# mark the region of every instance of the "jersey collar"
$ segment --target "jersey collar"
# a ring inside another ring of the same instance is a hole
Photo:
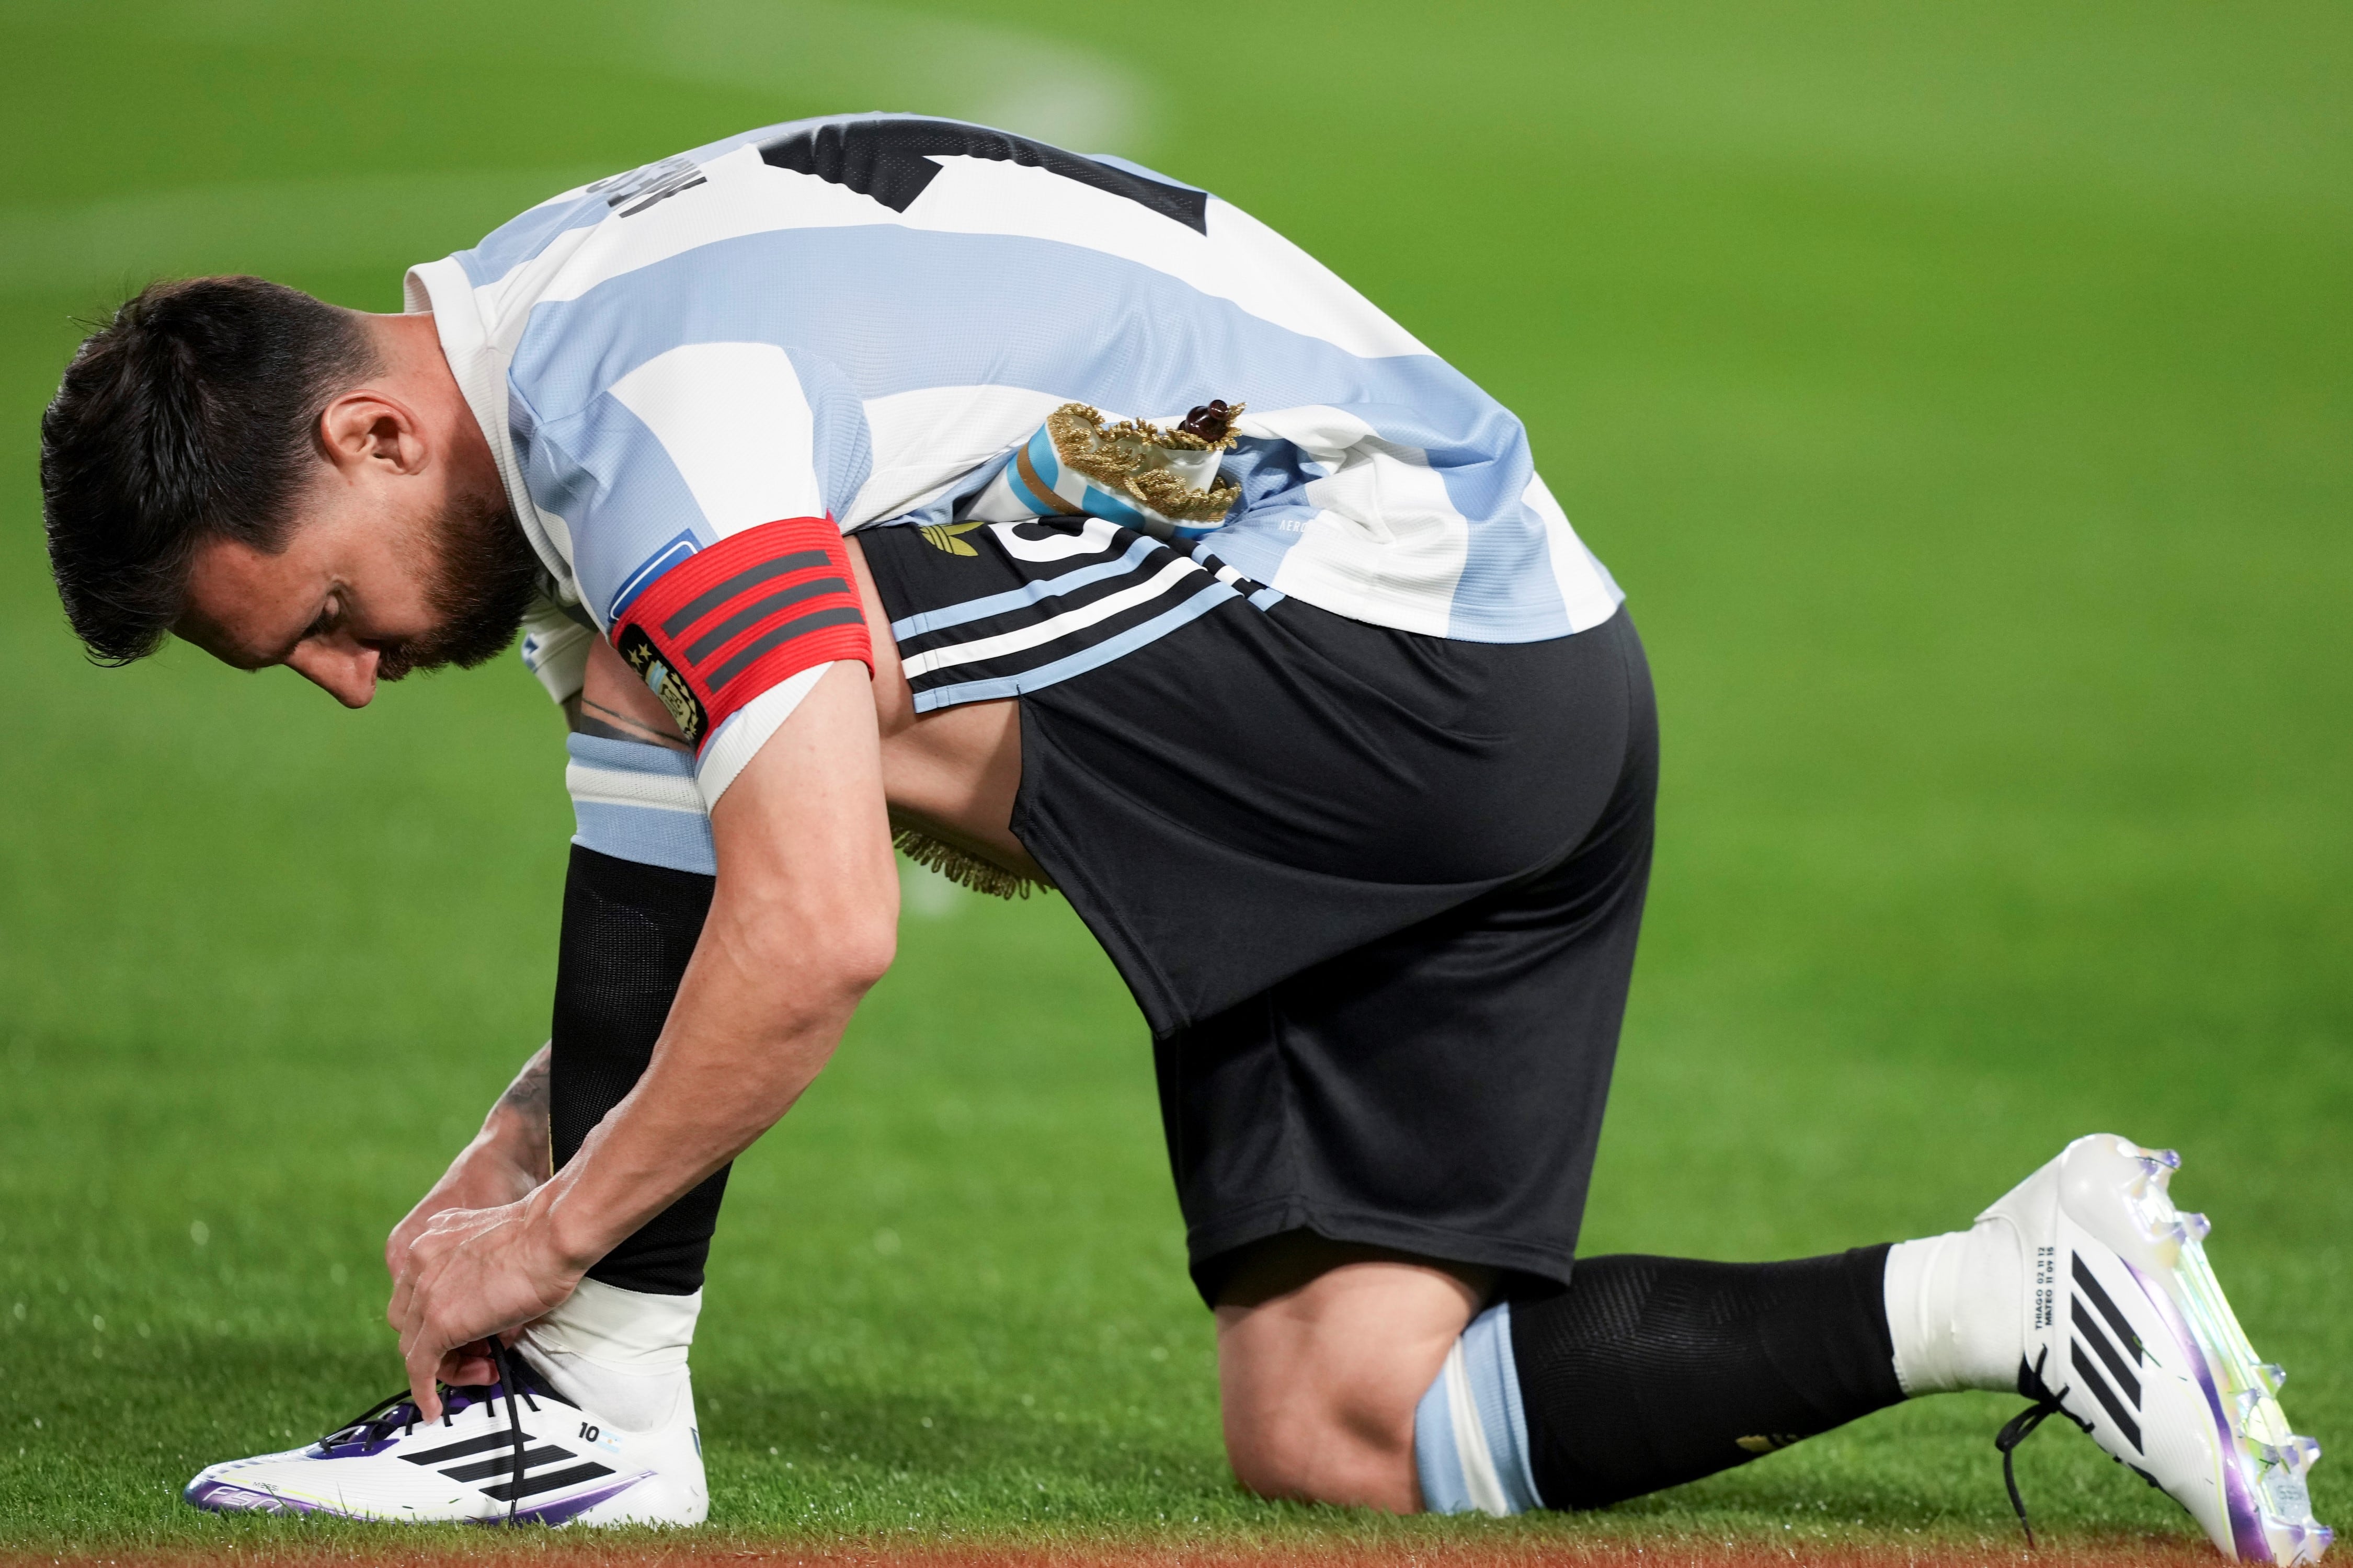
[[[553,582],[553,598],[565,606],[581,600],[571,560],[569,531],[562,519],[538,510],[523,480],[512,434],[505,354],[494,342],[479,297],[459,259],[452,257],[411,267],[404,279],[404,312],[433,314],[439,343],[461,393],[488,441],[514,514]]]

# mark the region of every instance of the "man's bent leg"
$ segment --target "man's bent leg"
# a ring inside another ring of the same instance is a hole
[[[1257,1245],[1233,1268],[1216,1306],[1222,1411],[1228,1455],[1242,1485],[1261,1495],[1409,1511],[1421,1506],[1415,1465],[1415,1410],[1493,1280],[1493,1270],[1440,1263],[1295,1232]]]
[[[1900,1400],[1883,1292],[1885,1247],[1788,1263],[1732,1264],[1613,1256],[1582,1261],[1568,1289],[1545,1299],[1479,1310],[1495,1273],[1292,1233],[1252,1248],[1234,1268],[1216,1308],[1227,1452],[1240,1481],[1261,1495],[1389,1510],[1491,1512],[1600,1506],[1733,1467]]]

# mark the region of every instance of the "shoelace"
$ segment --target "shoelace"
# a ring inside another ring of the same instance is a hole
[[[334,1447],[373,1444],[393,1435],[396,1428],[405,1436],[422,1418],[407,1390],[403,1388],[371,1405],[364,1412],[337,1426],[317,1440],[322,1447]],[[442,1426],[453,1426],[454,1415],[479,1402],[481,1390],[444,1385]],[[538,1410],[527,1389],[523,1399]]]
[[[2035,1403],[2015,1415],[1998,1433],[1993,1443],[2002,1457],[2004,1480],[2012,1507],[2019,1519],[2030,1551],[2038,1547],[2014,1473],[2014,1450],[2052,1415],[2063,1413],[2063,1400],[2067,1388],[2052,1394],[2041,1376],[2050,1351],[2045,1346],[2031,1373],[2031,1387],[2042,1391]],[[2021,1392],[2029,1392],[2027,1376],[2021,1376]]]
[[[540,1408],[527,1388],[522,1386],[521,1363],[493,1333],[488,1341],[498,1384],[507,1404],[512,1441],[512,1460],[508,1522],[511,1526],[518,1522],[524,1472],[527,1438],[521,1419],[517,1398],[519,1391],[522,1401],[530,1404],[534,1415]]]
[[[413,1428],[420,1415],[405,1388],[381,1400],[355,1416],[332,1427],[317,1441],[322,1448],[373,1444],[391,1435],[396,1426],[405,1433]]]
[[[321,1447],[329,1448],[356,1445],[372,1445],[392,1436],[396,1426],[405,1436],[423,1417],[405,1388],[384,1398],[355,1417],[333,1428],[318,1441]],[[455,1414],[480,1401],[468,1390],[446,1387],[441,1425],[452,1426]]]
[[[522,1426],[518,1400],[539,1415],[540,1407],[524,1380],[523,1363],[493,1335],[489,1342],[496,1382],[491,1391],[468,1391],[444,1385],[442,1426],[453,1426],[455,1414],[482,1400],[476,1394],[487,1392],[492,1404],[503,1396],[508,1410],[511,1444],[509,1524],[518,1523],[528,1436]],[[393,1435],[395,1427],[405,1436],[423,1417],[406,1389],[383,1399],[319,1439],[319,1446],[327,1449],[355,1445],[370,1446]]]

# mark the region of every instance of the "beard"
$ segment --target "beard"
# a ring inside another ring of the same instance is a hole
[[[413,673],[448,668],[472,668],[498,656],[512,643],[545,575],[544,568],[504,498],[493,502],[468,499],[451,501],[426,531],[437,552],[427,598],[438,619],[432,629],[380,651],[376,679],[397,682]]]

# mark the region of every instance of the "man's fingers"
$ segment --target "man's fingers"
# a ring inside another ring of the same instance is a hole
[[[389,1316],[399,1335],[399,1348],[408,1376],[412,1398],[426,1420],[437,1419],[442,1411],[436,1378],[448,1342],[430,1334],[418,1287],[417,1261],[413,1257],[406,1260],[404,1276],[396,1287]]]
[[[411,1398],[422,1419],[428,1423],[439,1418],[442,1409],[432,1363],[427,1363],[421,1370],[417,1358],[407,1358]]]
[[[422,1234],[424,1226],[413,1218],[405,1221],[387,1236],[385,1252],[387,1273],[397,1278],[417,1237]]]
[[[406,1335],[410,1328],[420,1320],[424,1310],[426,1275],[430,1260],[421,1257],[412,1248],[402,1263],[387,1309],[387,1320],[393,1328]]]
[[[450,1347],[445,1338],[429,1331],[421,1318],[402,1332],[401,1352],[408,1375],[412,1397],[425,1420],[437,1419],[442,1412],[438,1383],[440,1371]]]
[[[404,1329],[414,1295],[414,1279],[413,1271],[396,1273],[393,1290],[387,1303],[385,1317],[388,1323],[397,1331]]]
[[[440,1380],[448,1385],[462,1387],[488,1384],[496,1379],[496,1368],[487,1352],[485,1342],[477,1341],[447,1352],[442,1358],[439,1372]]]

